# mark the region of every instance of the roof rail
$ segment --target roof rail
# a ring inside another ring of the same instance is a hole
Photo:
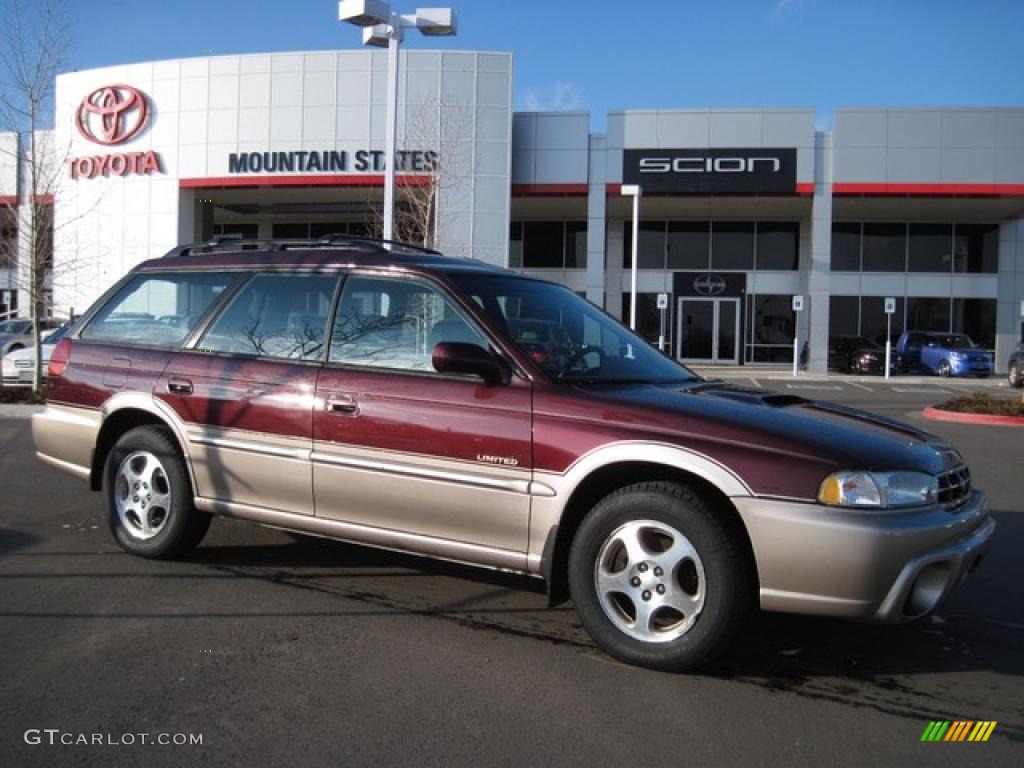
[[[442,255],[439,251],[408,242],[391,239],[375,238],[337,233],[331,233],[320,237],[317,242],[321,245],[332,245],[355,244],[376,245],[381,248],[386,245],[391,245],[432,255]]]
[[[350,245],[384,251],[387,244],[432,255],[441,255],[439,251],[414,244],[395,240],[388,240],[337,233],[325,235],[315,239],[271,239],[245,238],[237,234],[217,235],[206,241],[180,245],[168,251],[163,258],[175,258],[197,253],[207,253],[217,250],[250,250],[279,251],[291,248],[317,246]]]

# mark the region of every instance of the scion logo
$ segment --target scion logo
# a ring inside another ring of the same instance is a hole
[[[111,145],[121,144],[133,138],[141,132],[147,123],[149,110],[148,99],[141,91],[128,85],[117,84],[99,87],[84,98],[76,112],[76,126],[83,137],[98,144]]]
[[[641,185],[644,195],[716,195],[796,194],[796,150],[792,148],[762,148],[648,149],[625,149],[623,160],[623,183]]]
[[[726,281],[721,275],[709,273],[703,274],[694,279],[693,283],[693,287],[696,293],[705,296],[715,296],[720,294],[726,289]]]
[[[781,169],[782,163],[780,157],[678,157],[674,158],[664,157],[644,157],[639,160],[639,173],[753,173],[759,170],[769,173],[778,173]]]

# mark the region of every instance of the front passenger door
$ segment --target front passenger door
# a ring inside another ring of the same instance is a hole
[[[438,374],[430,362],[434,346],[441,341],[471,342],[486,347],[489,342],[442,289],[424,280],[390,276],[354,275],[346,278],[334,321],[328,360],[318,379],[313,418],[314,441],[313,474],[317,515],[361,526],[368,540],[394,535],[390,543],[399,548],[452,556],[451,541],[472,545],[464,559],[517,568],[525,567],[529,516],[529,486],[532,468],[531,427],[531,383],[514,376],[508,385],[489,387],[476,377]]]

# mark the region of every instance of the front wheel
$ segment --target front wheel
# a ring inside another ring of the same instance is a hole
[[[104,475],[104,493],[107,504],[109,525],[118,543],[129,553],[151,559],[167,559],[181,555],[198,545],[209,527],[211,516],[195,509],[191,484],[184,462],[173,437],[165,427],[144,426],[130,430],[121,436],[108,455]]]
[[[1024,381],[1021,376],[1018,368],[1018,364],[1015,362],[1010,365],[1008,373],[1008,383],[1010,387],[1020,387],[1024,386]]]
[[[938,363],[936,370],[936,373],[940,376],[945,378],[950,376],[952,372],[950,364],[947,360],[943,360]]]
[[[725,649],[752,606],[754,589],[750,561],[738,530],[717,515],[708,502],[690,487],[664,482],[648,482],[628,486],[605,497],[583,521],[572,543],[569,560],[569,585],[580,619],[597,644],[607,653],[628,663],[661,670],[683,671],[700,666]]]

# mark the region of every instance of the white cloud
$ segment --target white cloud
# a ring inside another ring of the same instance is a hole
[[[577,110],[584,107],[582,89],[574,84],[562,82],[557,82],[538,91],[528,88],[522,97],[523,108],[528,111],[562,111]]]
[[[776,18],[797,10],[798,8],[813,4],[816,0],[775,0],[771,14]]]

